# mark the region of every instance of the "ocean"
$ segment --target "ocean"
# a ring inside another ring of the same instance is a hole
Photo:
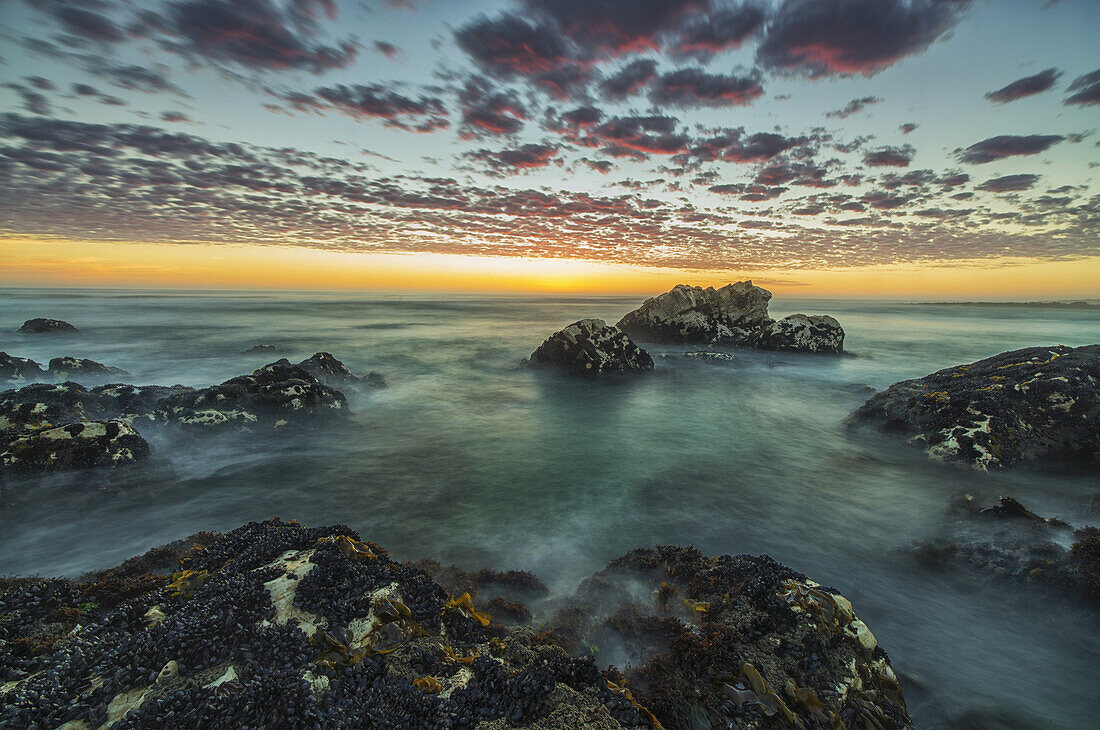
[[[1100,508],[1089,509],[1100,475],[1027,468],[989,474],[939,463],[885,435],[845,428],[845,418],[874,392],[903,379],[1026,346],[1100,343],[1098,310],[774,298],[771,315],[830,313],[843,323],[849,357],[729,350],[736,359],[712,364],[683,357],[689,346],[648,346],[658,371],[626,382],[591,382],[516,367],[547,335],[580,318],[599,317],[613,322],[640,303],[641,297],[578,297],[109,291],[0,289],[0,350],[44,362],[61,354],[85,357],[128,370],[130,383],[205,385],[225,380],[283,356],[295,361],[328,350],[358,374],[378,370],[390,386],[349,397],[353,415],[334,428],[236,437],[150,437],[156,468],[110,483],[70,476],[9,482],[0,493],[0,574],[76,576],[201,530],[225,530],[274,515],[312,525],[346,523],[399,559],[433,558],[466,567],[531,570],[560,595],[631,547],[690,543],[710,554],[764,553],[844,593],[890,655],[919,728],[1087,727],[1100,715],[1100,614],[1059,593],[971,572],[928,568],[917,561],[911,547],[945,529],[949,502],[966,492],[987,503],[1008,494],[1040,514],[1059,516],[1077,527],[1100,522]],[[83,333],[76,338],[16,334],[24,319],[42,316],[72,321]],[[275,344],[277,353],[239,354],[255,344]]]

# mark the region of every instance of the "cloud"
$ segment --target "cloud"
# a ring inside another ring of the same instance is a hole
[[[983,140],[968,147],[964,150],[955,151],[959,161],[974,164],[982,164],[1013,156],[1034,155],[1045,151],[1055,144],[1063,140],[1064,136],[1056,135],[1028,135],[1024,136],[1006,135],[1001,135]]]
[[[23,99],[23,108],[30,113],[38,115],[48,115],[53,112],[53,108],[48,99],[44,94],[16,83],[3,84],[3,86],[16,92]]]
[[[482,162],[488,167],[489,174],[500,176],[512,175],[524,171],[548,166],[553,163],[558,154],[559,149],[555,144],[524,144],[517,148],[495,152],[484,149],[465,153],[464,157]]]
[[[523,103],[514,93],[495,90],[488,80],[478,77],[471,77],[459,94],[459,102],[462,109],[463,119],[462,136],[466,138],[478,137],[484,135],[511,135],[521,130],[527,117],[527,111]]]
[[[919,125],[911,122],[907,122],[899,126],[899,130],[904,134],[908,134],[912,132],[917,129]]]
[[[1057,79],[1061,76],[1061,72],[1054,68],[1049,68],[1035,75],[1019,79],[998,90],[986,93],[985,98],[991,101],[999,103],[1006,103],[1047,91],[1053,87]]]
[[[722,8],[708,15],[690,20],[674,43],[673,48],[675,54],[693,56],[705,61],[711,56],[729,50],[735,49],[762,27],[766,16],[762,9],[753,5],[743,5],[738,7]]]
[[[446,110],[442,101],[438,98],[422,96],[414,99],[378,84],[348,86],[341,84],[334,86],[315,89],[316,98],[306,95],[289,95],[286,99],[299,108],[304,108],[320,106],[325,102],[333,108],[359,120],[373,118],[385,120],[387,125],[411,131],[426,132],[449,126]]]
[[[660,47],[662,36],[676,29],[687,19],[695,15],[709,3],[696,0],[524,0],[529,8],[552,19],[565,37],[578,45],[587,53],[600,53],[615,56],[646,50],[655,50]]]
[[[533,24],[518,16],[506,14],[494,19],[484,17],[457,30],[455,35],[458,45],[476,61],[489,71],[502,77],[523,76],[535,76],[559,69],[573,61],[562,38],[555,28],[545,23]]]
[[[601,91],[607,99],[616,100],[631,96],[650,83],[656,76],[657,63],[649,59],[638,59],[623,67],[615,74],[603,80],[600,84]]]
[[[757,61],[766,68],[808,73],[810,76],[872,74],[898,62],[905,57],[922,51],[954,26],[970,0],[784,0],[767,29],[757,53]]]
[[[873,96],[869,96],[851,100],[844,108],[825,113],[826,117],[846,119],[854,114],[858,113],[868,106],[873,104],[880,103],[883,99]]]
[[[109,3],[93,2],[84,2],[80,0],[28,0],[28,4],[34,9],[52,16],[66,32],[81,39],[110,44],[122,42],[127,39],[127,35],[109,16],[97,11],[109,8]]]
[[[1100,104],[1100,69],[1075,78],[1068,88],[1069,91],[1078,91],[1063,101],[1064,105],[1093,105]]]
[[[882,147],[866,153],[863,158],[864,164],[873,167],[889,166],[894,167],[907,167],[915,153],[915,149],[910,145],[905,145],[901,147]]]
[[[711,107],[747,105],[764,93],[758,76],[741,76],[711,74],[697,68],[687,68],[661,75],[653,83],[648,96],[653,103],[681,107],[707,106]]]
[[[1031,189],[1040,176],[1035,174],[1015,174],[1011,175],[989,179],[977,187],[979,190],[996,193],[1015,192]]]
[[[178,122],[187,122],[191,121],[187,115],[178,111],[166,111],[161,113],[160,117],[162,121],[175,123]]]
[[[375,50],[384,56],[392,60],[399,58],[402,54],[401,49],[395,45],[391,43],[383,41],[375,41],[373,45]]]

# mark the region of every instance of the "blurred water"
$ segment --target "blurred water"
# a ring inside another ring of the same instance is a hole
[[[8,484],[0,514],[0,573],[74,576],[199,530],[223,530],[275,515],[312,524],[345,522],[401,558],[430,557],[467,566],[530,569],[560,592],[632,547],[665,543],[694,544],[709,553],[766,553],[844,592],[890,653],[920,726],[927,728],[1006,726],[1072,728],[1091,726],[1100,711],[1100,618],[1070,600],[972,575],[927,571],[916,566],[906,547],[937,531],[949,496],[963,489],[988,500],[1009,493],[1039,513],[1057,514],[1077,526],[1087,523],[1089,497],[1100,489],[1096,475],[1027,470],[989,475],[941,465],[882,436],[846,432],[842,420],[870,394],[894,382],[1022,346],[1100,343],[1100,316],[1086,310],[936,306],[850,301],[773,300],[771,314],[831,313],[844,324],[852,357],[834,358],[735,350],[737,361],[716,365],[677,358],[685,348],[651,347],[659,372],[624,384],[589,383],[515,368],[550,332],[585,316],[614,320],[639,304],[638,298],[521,298],[57,291],[0,290],[0,350],[44,361],[61,354],[88,357],[130,371],[126,382],[201,385],[219,382],[285,355],[296,361],[322,349],[332,352],[356,372],[381,371],[391,386],[374,394],[350,397],[355,414],[337,429],[276,438],[152,440],[159,472],[120,489],[102,490],[63,479]],[[80,336],[34,337],[13,332],[34,315],[65,319],[81,328]],[[259,342],[279,346],[277,354],[240,355]]]

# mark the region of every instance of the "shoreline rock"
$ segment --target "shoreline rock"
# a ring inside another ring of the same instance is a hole
[[[788,316],[764,327],[751,337],[750,344],[759,349],[798,352],[838,354],[843,353],[844,331],[836,319],[827,315],[807,315],[798,313]]]
[[[911,728],[900,689],[885,653],[842,596],[765,557],[707,557],[692,549],[668,547],[631,552],[585,582],[575,598],[585,607],[584,621],[613,633],[646,660],[624,672],[599,666],[584,650],[572,655],[562,643],[566,626],[556,619],[539,630],[515,601],[492,601],[484,591],[497,582],[531,584],[530,573],[449,573],[474,592],[449,593],[426,572],[391,560],[383,548],[341,525],[313,529],[269,519],[223,534],[201,533],[78,579],[2,578],[0,591],[0,724],[18,726],[159,728],[172,725],[496,729],[743,727],[859,727],[860,718],[873,718],[879,727]],[[626,601],[596,609],[594,604],[617,599],[630,582]]]
[[[1100,344],[1074,348],[1064,346],[1027,348],[1003,353],[973,363],[946,368],[924,377],[900,382],[873,396],[849,417],[850,424],[875,423],[881,431],[906,434],[908,444],[923,448],[930,456],[948,462],[960,462],[983,470],[1004,468],[1027,462],[1064,462],[1090,464],[1100,463]]]
[[[18,331],[22,333],[41,334],[70,334],[79,333],[78,329],[70,323],[60,320],[45,318],[34,318],[24,322]]]
[[[39,363],[33,360],[12,355],[5,352],[0,352],[0,382],[14,385],[29,383],[39,380],[45,375],[45,371]]]
[[[560,369],[572,375],[584,377],[596,377],[645,372],[653,369],[654,364],[651,356],[635,344],[627,334],[617,327],[607,325],[603,319],[583,319],[568,326],[548,337],[520,366],[529,368],[548,367]]]
[[[47,372],[47,376],[55,380],[67,381],[77,378],[90,378],[97,379],[130,376],[128,372],[116,367],[107,366],[93,360],[66,356],[54,358],[49,361]]]

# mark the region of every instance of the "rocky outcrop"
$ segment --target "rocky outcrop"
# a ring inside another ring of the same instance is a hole
[[[44,376],[44,372],[40,364],[30,359],[10,355],[5,352],[0,352],[0,384],[19,385],[36,381]]]
[[[497,601],[498,613],[489,614],[482,573],[466,583],[476,592],[449,593],[422,570],[390,560],[384,549],[343,526],[313,529],[272,519],[219,535],[204,532],[82,579],[0,579],[0,726],[143,729],[184,726],[464,729],[657,728],[910,727],[900,689],[885,653],[842,596],[765,557],[709,558],[689,548],[633,551],[584,584],[567,613],[577,621],[530,619],[516,601]],[[613,640],[637,661],[620,672],[598,667],[587,648],[571,656],[573,634],[587,641]],[[521,575],[493,574],[507,582]]]
[[[759,349],[801,352],[838,354],[843,352],[844,331],[836,319],[827,315],[816,315],[794,314],[765,326],[750,339],[749,344]]]
[[[276,346],[269,344],[259,344],[242,351],[241,354],[261,354],[259,353],[267,354],[272,353],[277,351]]]
[[[1028,348],[1004,353],[970,364],[951,367],[918,379],[899,382],[872,397],[852,415],[852,423],[873,423],[883,430],[908,435],[908,443],[925,449],[931,456],[946,461],[966,463],[981,469],[1002,468],[1025,462],[1066,461],[1094,464],[1100,460],[1100,344],[1076,348],[1061,346]]]
[[[717,289],[678,285],[667,293],[648,299],[637,309],[624,316],[616,325],[633,338],[642,342],[724,344],[772,350],[837,354],[843,351],[844,332],[839,323],[831,316],[795,314],[776,322],[767,314],[771,292],[743,280]]]
[[[18,331],[22,333],[43,334],[50,334],[79,333],[78,329],[69,323],[59,320],[44,318],[35,318],[26,321]]]
[[[336,388],[355,386],[374,388],[385,387],[386,383],[382,375],[372,371],[361,377],[354,374],[340,361],[328,352],[319,352],[298,363],[297,367],[301,368],[326,385]]]
[[[0,462],[3,471],[20,472],[64,471],[96,467],[116,467],[129,465],[144,460],[149,454],[148,444],[130,425],[117,421],[83,421],[60,426],[40,428],[10,440],[1,447]]]
[[[81,379],[86,381],[128,376],[127,372],[119,368],[108,366],[93,360],[70,357],[60,357],[49,360],[47,375],[52,379],[59,380]]]
[[[158,404],[155,414],[157,422],[189,427],[241,429],[283,427],[299,421],[303,418],[313,419],[346,413],[346,399],[343,393],[325,385],[307,371],[283,359],[258,369],[249,375],[238,376],[218,385],[169,396]]]
[[[553,367],[578,376],[588,377],[649,371],[653,369],[653,361],[649,354],[640,348],[619,328],[608,325],[601,319],[586,319],[574,323],[555,333],[542,343],[522,365],[526,367]]]
[[[716,289],[678,285],[668,292],[648,299],[637,309],[624,316],[616,325],[637,341],[664,343],[714,343],[747,344],[754,333],[772,322],[766,310],[772,294],[746,280]]]

